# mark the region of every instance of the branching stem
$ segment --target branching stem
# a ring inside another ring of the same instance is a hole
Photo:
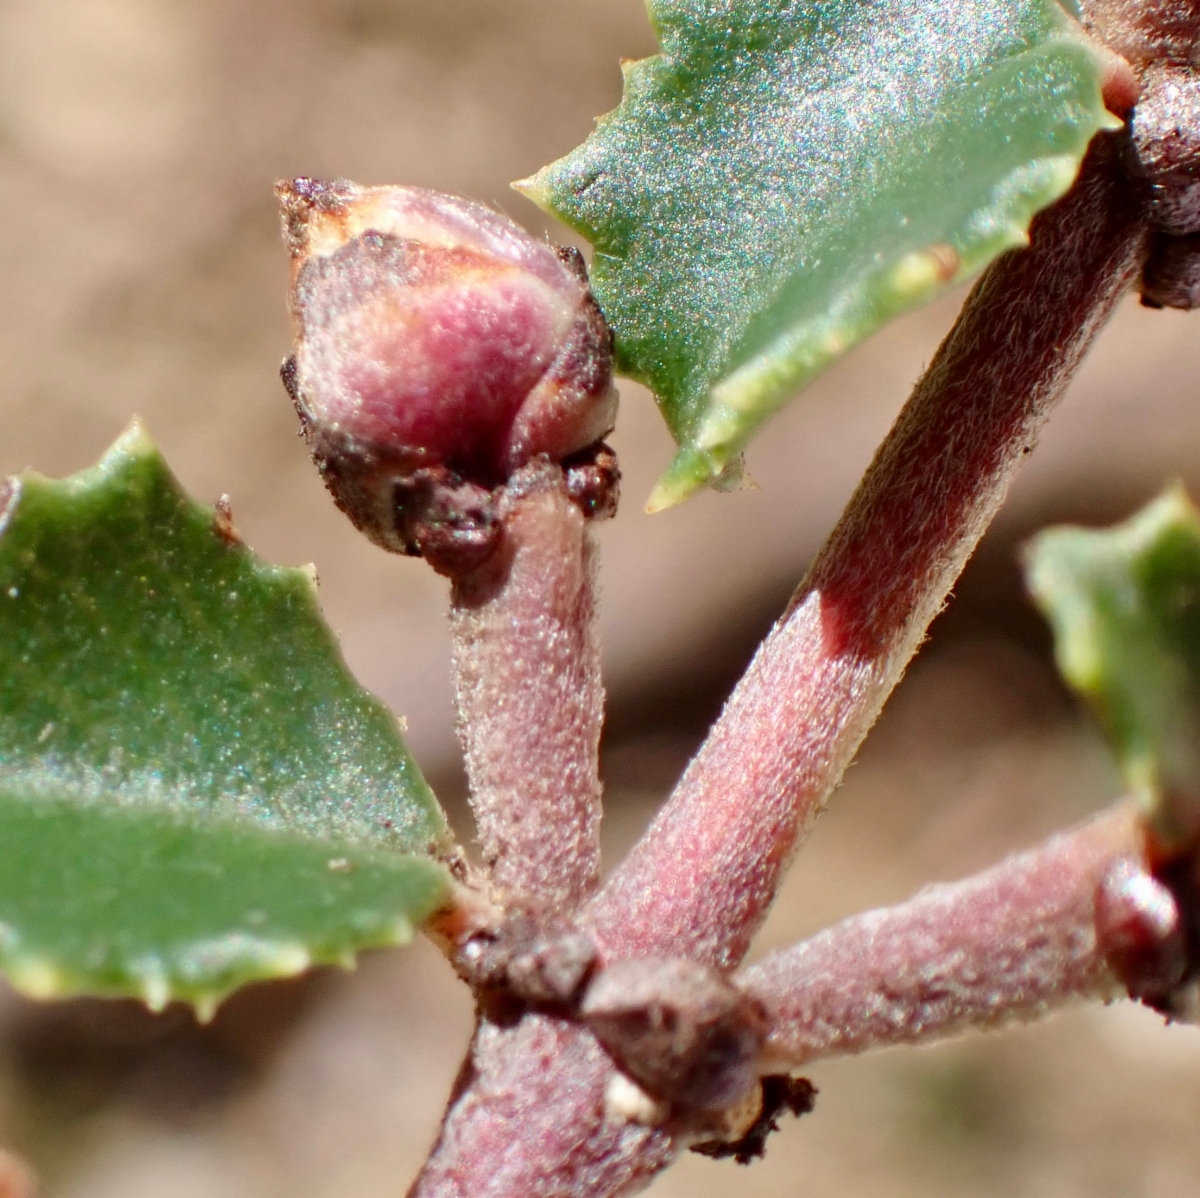
[[[1144,939],[1153,940],[1154,897],[1173,910],[1170,894],[1147,873],[1145,837],[1135,809],[1125,805],[961,882],[928,887],[900,906],[858,914],[787,950],[773,954],[738,977],[738,984],[766,1005],[772,1027],[767,1050],[778,1067],[798,1066],[815,1058],[852,1054],[900,1043],[924,1043],[968,1030],[1035,1018],[1062,1004],[1083,998],[1108,999],[1128,993],[1110,965],[1114,935],[1104,899],[1106,879],[1140,876],[1151,899]],[[1179,920],[1166,928],[1164,952],[1183,960]]]
[[[998,259],[972,292],[961,315],[878,452],[833,534],[650,830],[599,895],[589,913],[603,950],[608,956],[685,956],[726,969],[739,963],[777,890],[787,866],[925,634],[1091,341],[1137,273],[1145,256],[1146,220],[1119,169],[1120,137],[1098,137],[1070,194],[1034,220],[1030,247]]]
[[[1034,222],[1029,249],[1007,255],[990,268],[888,437],[833,535],[652,829],[584,913],[606,957],[679,956],[729,969],[740,961],[793,853],[907,664],[1093,337],[1143,264],[1146,218],[1118,168],[1119,139],[1097,139],[1072,192]],[[622,1119],[604,1104],[612,1069],[586,1029],[531,1012],[506,1029],[483,1023],[430,1162],[412,1192],[422,1198],[533,1198],[570,1193],[585,1198],[609,1198],[641,1189],[670,1160],[679,1141],[670,1125],[650,1130]]]

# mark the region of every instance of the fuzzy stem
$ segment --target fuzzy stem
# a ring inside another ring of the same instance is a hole
[[[430,1161],[410,1192],[410,1198],[605,1198],[639,1190],[673,1159],[675,1148],[670,1132],[629,1122],[606,1109],[606,1085],[615,1074],[608,1056],[585,1028],[542,1015],[527,1015],[517,1024],[504,1029],[484,1020],[475,1036],[468,1061]]]
[[[727,970],[740,962],[778,887],[786,867],[925,634],[1091,341],[1139,270],[1145,254],[1146,222],[1119,169],[1120,137],[1096,138],[1077,182],[1068,195],[1034,220],[1030,248],[1003,256],[985,274],[882,446],[828,542],[657,819],[592,905],[589,915],[607,956],[686,956]]]
[[[1147,234],[1140,206],[1128,193],[1117,165],[1117,139],[1096,141],[1070,194],[1034,222],[1031,248],[1008,255],[990,267],[885,443],[809,577],[757,657],[660,817],[586,912],[608,957],[683,956],[728,968],[740,961],[794,850],[899,676],[1002,497],[1010,478],[1112,307],[1140,268]],[[594,1040],[582,1027],[545,1031],[546,1015],[528,1015],[508,1030],[484,1026],[430,1162],[413,1192],[421,1198],[526,1198],[564,1194],[608,1198],[638,1190],[672,1158],[672,1138],[605,1115],[605,1068]]]
[[[1184,63],[1189,61],[1200,31],[1200,5],[1194,0],[1081,0],[1082,22],[1089,32],[1109,48],[1124,57],[1141,73],[1151,63],[1175,62]]]
[[[1133,806],[1122,806],[965,881],[928,887],[903,904],[854,916],[787,950],[773,954],[739,976],[737,983],[765,1004],[773,1027],[766,1047],[770,1062],[794,1067],[818,1057],[846,1055],[900,1043],[923,1043],[967,1030],[1032,1019],[1079,998],[1111,999],[1125,992],[1108,963],[1111,946],[1097,930],[1097,893],[1116,863],[1136,863],[1145,870],[1145,836]]]
[[[503,532],[499,550],[478,569],[454,580],[451,617],[457,713],[482,851],[496,898],[509,905],[531,905],[550,914],[575,910],[595,889],[599,875],[600,788],[597,757],[604,705],[595,614],[595,542],[586,518],[568,494],[561,468],[543,460],[517,472],[498,505]]]

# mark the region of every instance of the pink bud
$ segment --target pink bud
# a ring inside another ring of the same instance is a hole
[[[277,185],[293,267],[291,302],[297,348],[284,373],[318,463],[339,503],[366,533],[389,548],[414,551],[404,535],[391,527],[392,484],[425,468],[447,471],[454,481],[492,489],[539,454],[558,461],[597,443],[613,426],[617,397],[611,381],[611,335],[590,293],[582,260],[575,250],[556,250],[479,203],[409,186],[363,188],[345,181],[323,183],[303,178]]]

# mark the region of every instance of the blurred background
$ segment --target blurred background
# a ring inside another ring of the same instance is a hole
[[[0,474],[31,466],[55,476],[85,467],[140,412],[189,490],[207,502],[228,491],[240,533],[269,560],[317,564],[326,611],[359,678],[409,719],[411,748],[465,830],[449,696],[444,586],[424,566],[374,550],[334,511],[304,453],[276,370],[287,349],[286,266],[270,189],[275,177],[305,174],[425,185],[485,199],[531,227],[564,237],[506,185],[574,146],[620,95],[619,61],[655,48],[638,0],[0,0]],[[429,1145],[471,1024],[470,999],[429,947],[366,956],[355,974],[330,972],[244,991],[203,1029],[181,1008],[152,1017],[134,1004],[89,1002],[38,1005],[0,990],[0,1139],[33,1164],[53,1198],[377,1198],[401,1195]],[[1023,596],[1016,562],[1020,540],[1048,522],[1116,520],[1178,476],[1200,494],[1200,317],[1142,310],[1132,299],[1118,313],[799,862],[755,952],[784,945],[842,916],[975,869],[1105,805],[1119,786],[1098,738],[1055,679],[1045,630]],[[654,1186],[656,1198],[719,1195],[734,1186],[747,1195],[1191,1198],[1200,1175],[1200,1030],[1166,1029],[1153,1014],[1128,1004],[1063,1014],[1040,1027],[816,1067],[817,1112],[785,1128],[749,1172],[690,1156]],[[828,529],[952,317],[960,296],[894,324],[833,370],[773,424],[749,455],[757,490],[699,499],[651,519],[640,508],[671,447],[648,394],[627,385],[616,437],[626,481],[622,514],[604,529],[604,636],[611,707],[605,749],[608,860],[616,859],[653,812]]]

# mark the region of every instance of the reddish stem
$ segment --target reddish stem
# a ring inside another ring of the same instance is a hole
[[[1110,919],[1114,906],[1124,898],[1136,918],[1136,900],[1145,893],[1144,958],[1171,956],[1182,973],[1184,947],[1178,910],[1168,890],[1149,876],[1142,825],[1133,806],[1122,806],[963,882],[929,887],[899,906],[859,914],[790,949],[773,954],[738,977],[739,984],[766,1005],[772,1026],[767,1048],[772,1063],[793,1067],[817,1057],[844,1055],[900,1043],[926,1042],[966,1030],[1031,1019],[1073,999],[1115,997],[1126,992],[1109,959],[1124,964],[1131,920]],[[1155,902],[1175,917],[1160,937],[1154,930]],[[1106,889],[1107,879],[1124,881],[1136,876],[1142,885]]]
[[[600,789],[597,754],[604,711],[595,615],[595,542],[582,511],[568,494],[561,468],[544,460],[517,472],[498,505],[503,531],[500,548],[480,568],[454,581],[451,616],[457,712],[481,846],[497,899],[509,905],[532,904],[542,911],[564,913],[575,909],[594,892],[599,876]]]
[[[1189,62],[1200,31],[1200,5],[1194,0],[1080,0],[1084,27],[1109,48],[1126,59],[1141,73],[1151,63],[1173,62],[1184,63]]]
[[[1005,255],[987,271],[879,451],[833,534],[652,827],[593,903],[589,915],[607,957],[684,956],[726,969],[739,963],[777,890],[787,865],[939,610],[1091,341],[1139,270],[1145,254],[1146,221],[1119,168],[1120,138],[1096,138],[1075,187],[1033,222],[1030,248]]]
[[[613,1072],[611,1061],[592,1036],[580,1026],[541,1015],[528,1015],[515,1025],[504,1029],[484,1020],[474,1038],[470,1057],[430,1161],[410,1192],[410,1198],[603,1198],[642,1189],[673,1158],[674,1144],[668,1132],[631,1123],[606,1110],[605,1087]]]
[[[778,886],[788,860],[891,690],[1001,499],[1014,472],[1101,324],[1139,270],[1145,251],[1146,223],[1118,168],[1119,141],[1106,137],[1095,142],[1075,188],[1033,224],[1031,248],[1008,255],[990,268],[885,442],[839,525],[784,617],[764,645],[660,817],[587,912],[609,957],[684,956],[727,968],[739,961]],[[567,1193],[603,1198],[640,1189],[671,1158],[673,1142],[667,1131],[648,1131],[605,1114],[604,1093],[610,1071],[588,1032],[528,1014],[511,1029],[484,1026],[430,1162],[413,1192],[422,1197],[514,1198]]]

